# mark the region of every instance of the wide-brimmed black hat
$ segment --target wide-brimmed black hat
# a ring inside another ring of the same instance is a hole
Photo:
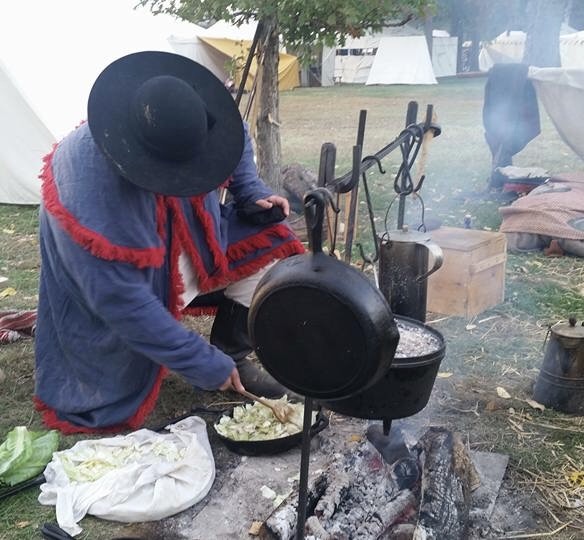
[[[211,191],[224,182],[235,169],[241,158],[244,140],[242,119],[235,102],[223,83],[204,67],[183,56],[164,52],[147,51],[131,54],[118,59],[105,68],[94,83],[88,101],[88,124],[94,140],[122,176],[144,189],[163,194],[177,196],[192,196]]]

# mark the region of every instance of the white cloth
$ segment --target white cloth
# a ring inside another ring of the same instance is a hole
[[[278,261],[273,261],[262,268],[257,272],[249,276],[227,286],[225,290],[225,296],[230,299],[249,308],[256,287],[263,275]],[[183,251],[179,257],[179,271],[183,280],[184,286],[184,292],[182,297],[184,306],[188,306],[192,300],[200,294],[197,277],[191,262]]]
[[[58,525],[70,535],[78,535],[82,530],[78,523],[87,513],[105,519],[124,522],[138,522],[162,519],[181,511],[197,503],[207,495],[215,479],[215,465],[207,434],[205,422],[199,417],[193,416],[168,427],[169,432],[163,433],[142,429],[124,436],[80,441],[68,450],[54,453],[52,461],[47,465],[44,474],[46,481],[41,487],[39,502],[45,505],[55,505]]]

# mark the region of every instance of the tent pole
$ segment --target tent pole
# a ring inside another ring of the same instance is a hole
[[[237,105],[239,106],[245,87],[245,86],[257,45],[260,36],[263,30],[263,25],[261,21],[259,21],[256,28],[254,36],[244,68],[237,95],[235,99]]]

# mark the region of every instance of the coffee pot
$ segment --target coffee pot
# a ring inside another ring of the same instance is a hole
[[[429,233],[409,230],[406,224],[402,229],[386,232],[379,240],[379,288],[389,303],[393,313],[425,322],[426,318],[427,292],[427,278],[441,267],[443,262],[443,252],[439,245],[432,241]],[[432,258],[432,265],[429,269],[430,254]]]

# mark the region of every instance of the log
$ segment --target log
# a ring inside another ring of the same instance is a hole
[[[304,195],[309,191],[317,187],[317,177],[315,173],[307,168],[297,163],[293,163],[282,167],[281,171],[284,194],[288,199],[291,210],[297,214],[303,214],[304,207],[303,202]]]
[[[259,536],[260,540],[289,540],[295,537],[298,515],[297,511],[298,499],[298,489],[296,488],[276,509],[263,524],[259,532]],[[307,516],[311,515],[331,480],[324,471],[314,479],[310,481],[308,487]]]
[[[421,491],[418,519],[414,533],[414,540],[465,540],[468,536],[470,497],[471,491],[478,477],[470,458],[459,436],[444,428],[432,427],[424,435],[414,449],[419,453],[422,468]]]
[[[412,491],[406,489],[398,492],[394,499],[388,503],[379,507],[377,511],[373,514],[357,528],[354,538],[364,539],[369,538],[376,539],[383,535],[394,523],[408,515],[409,511],[416,506],[416,497]]]
[[[281,171],[284,195],[288,199],[291,211],[288,219],[288,223],[294,232],[302,242],[308,243],[308,236],[304,214],[304,204],[303,200],[306,193],[317,187],[317,175],[309,169],[297,163],[293,163],[282,167]],[[323,222],[323,239],[328,232],[328,219]]]

